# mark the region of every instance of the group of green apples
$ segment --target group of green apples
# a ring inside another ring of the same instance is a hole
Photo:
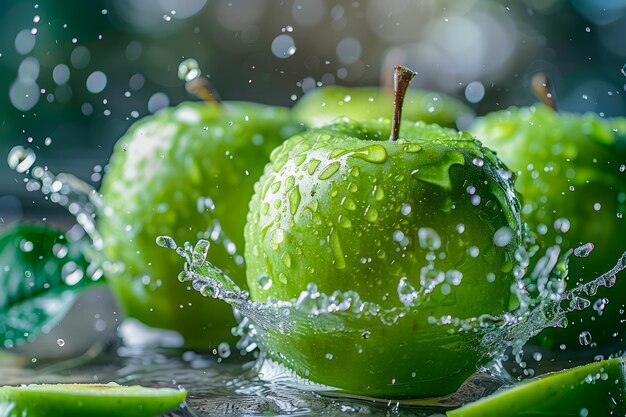
[[[504,314],[518,304],[512,289],[530,229],[543,249],[555,244],[569,249],[591,241],[597,248],[587,258],[570,261],[568,286],[594,278],[611,268],[624,250],[626,194],[626,120],[557,112],[543,105],[505,110],[476,119],[469,133],[453,130],[457,119],[472,113],[464,104],[438,93],[406,89],[413,73],[401,66],[395,70],[396,92],[371,88],[322,87],[309,92],[291,109],[241,102],[190,102],[167,108],[134,124],[116,145],[101,190],[104,204],[97,222],[106,257],[106,275],[125,312],[151,326],[180,331],[188,347],[205,349],[236,340],[230,329],[236,324],[229,304],[204,298],[197,292],[176,280],[182,266],[177,254],[155,245],[156,236],[167,235],[179,242],[211,241],[207,259],[249,292],[252,301],[292,301],[322,293],[344,300],[349,293],[386,311],[401,311],[390,324],[371,314],[355,314],[342,331],[314,329],[292,333],[264,331],[261,342],[268,355],[307,379],[355,394],[387,398],[439,397],[455,391],[476,369],[490,360],[480,345],[481,331],[460,330],[457,321]],[[566,343],[571,350],[580,347],[578,333],[587,329],[599,349],[608,345],[616,351],[624,347],[621,315],[624,299],[618,288],[596,296],[610,300],[571,316],[569,327],[542,332],[536,342],[555,349]]]

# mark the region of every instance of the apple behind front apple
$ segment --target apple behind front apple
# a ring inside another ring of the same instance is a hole
[[[303,97],[299,99],[293,109],[294,116],[306,126],[310,128],[316,128],[329,124],[339,117],[348,117],[354,120],[364,121],[390,117],[393,112],[393,91],[387,91],[380,87],[358,87],[324,86],[306,92]],[[462,125],[473,118],[474,112],[463,103],[446,94],[416,89],[412,89],[407,91],[403,107],[403,120],[440,124],[440,126],[456,128],[459,123]]]
[[[626,218],[626,118],[605,119],[595,114],[575,114],[553,110],[541,104],[527,108],[515,108],[490,114],[475,121],[470,131],[486,145],[493,149],[506,165],[518,175],[514,186],[522,196],[524,218],[537,236],[537,240],[543,249],[558,243],[564,251],[591,242],[595,248],[587,257],[570,256],[567,288],[592,280],[613,268],[626,250]],[[557,352],[566,347],[566,356],[570,351],[587,352],[588,357],[616,352],[626,348],[623,320],[626,280],[618,277],[616,286],[608,289],[600,287],[597,293],[586,296],[592,304],[586,309],[568,314],[568,325],[565,329],[557,328],[545,329],[532,341]]]
[[[190,287],[181,285],[176,278],[183,262],[174,252],[163,250],[154,243],[158,235],[170,235],[180,244],[204,238],[211,241],[210,260],[241,285],[246,281],[243,260],[243,228],[254,183],[260,175],[272,149],[301,128],[292,120],[289,109],[242,102],[225,102],[220,105],[208,103],[184,103],[174,108],[164,109],[135,123],[116,145],[104,178],[101,190],[105,207],[98,215],[98,230],[103,235],[107,278],[126,315],[136,318],[153,327],[176,330],[184,336],[186,346],[200,349],[215,348],[222,341],[235,342],[231,329],[236,323],[230,306],[220,302],[209,302]]]

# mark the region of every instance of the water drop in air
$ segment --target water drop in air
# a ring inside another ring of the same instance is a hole
[[[589,256],[594,249],[594,244],[590,242],[580,246],[575,249],[574,250],[574,254],[575,256],[583,258]]]
[[[16,146],[11,149],[8,155],[7,160],[9,167],[19,173],[23,173],[31,168],[36,159],[36,155],[31,149],[25,148],[21,146]]]
[[[294,55],[296,51],[295,41],[290,35],[282,34],[276,37],[272,42],[271,47],[272,54],[277,57],[283,59],[288,58]]]
[[[195,59],[191,58],[183,61],[179,64],[178,71],[178,77],[185,82],[189,82],[197,78],[201,75],[201,70],[198,63]]]
[[[106,87],[108,82],[106,74],[101,71],[95,71],[89,75],[86,81],[86,87],[89,92],[93,94],[97,94],[103,91]]]
[[[156,243],[160,246],[165,248],[176,249],[177,245],[173,238],[172,238],[168,236],[158,236],[156,239]]]
[[[591,334],[587,331],[582,331],[579,335],[579,341],[582,346],[586,346],[590,344],[592,340]]]

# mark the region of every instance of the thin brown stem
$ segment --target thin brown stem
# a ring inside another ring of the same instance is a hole
[[[394,110],[390,140],[394,141],[399,138],[399,134],[401,119],[402,109],[405,96],[411,81],[415,77],[416,73],[405,66],[396,66],[394,69]]]
[[[556,101],[551,81],[544,73],[537,73],[532,77],[531,84],[532,90],[536,97],[540,99],[545,105],[555,111],[557,111]]]
[[[185,83],[185,87],[188,92],[196,96],[201,99],[205,102],[211,104],[220,104],[221,102],[208,80],[204,77],[199,77],[189,81]]]

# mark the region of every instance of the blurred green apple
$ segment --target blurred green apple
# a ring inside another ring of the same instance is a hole
[[[181,262],[174,252],[161,250],[155,243],[156,236],[167,234],[182,242],[203,238],[214,242],[209,259],[241,285],[245,282],[243,254],[243,230],[253,186],[269,159],[270,151],[299,129],[292,121],[289,109],[242,102],[184,103],[174,108],[166,108],[135,123],[116,145],[104,178],[101,190],[104,206],[98,219],[98,229],[103,238],[107,277],[126,314],[154,327],[175,330],[182,334],[187,346],[206,348],[224,341],[232,341],[231,328],[235,323],[231,308],[224,303],[208,302],[189,287],[180,286],[176,280]]]
[[[361,121],[381,118],[389,118],[393,111],[393,91],[389,91],[376,87],[359,87],[355,88],[335,86],[326,86],[308,91],[296,104],[293,110],[295,118],[302,122],[308,127],[320,127],[329,123],[342,116]],[[447,95],[423,90],[408,90],[403,109],[404,119],[408,121],[422,121],[448,127],[457,127],[457,121],[464,119],[470,121],[473,115],[473,111],[461,102]]]
[[[556,244],[566,249],[589,243],[594,244],[580,251],[581,257],[573,256],[569,260],[568,288],[597,277],[611,269],[626,249],[626,221],[623,217],[626,208],[626,118],[605,119],[595,114],[575,114],[556,111],[542,104],[527,108],[515,108],[490,114],[477,119],[470,129],[473,134],[496,153],[517,175],[515,186],[522,196],[524,217],[537,235],[539,241],[544,248]],[[626,348],[623,309],[626,302],[626,281],[622,279],[612,289],[600,288],[597,294],[589,294],[592,307],[568,315],[569,324],[566,329],[552,328],[544,330],[534,341],[555,350],[563,344],[572,349],[593,348],[590,353],[617,351]]]

